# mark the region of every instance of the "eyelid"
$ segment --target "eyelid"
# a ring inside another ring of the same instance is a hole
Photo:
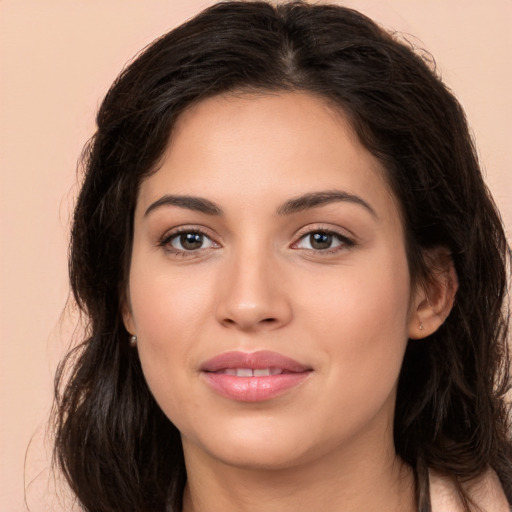
[[[291,246],[294,249],[324,254],[331,254],[339,251],[346,250],[358,244],[355,235],[347,234],[347,230],[345,229],[322,225],[313,225],[315,226],[308,225],[298,231]],[[314,233],[324,233],[335,237],[342,242],[341,244],[331,248],[321,249],[294,247],[302,240]]]
[[[293,249],[326,255],[349,249],[357,244],[357,237],[351,233],[347,234],[347,230],[340,227],[327,226],[323,224],[309,225],[302,228],[294,235],[294,242],[289,246]],[[212,234],[210,229],[200,225],[181,225],[167,230],[157,241],[156,245],[163,248],[170,254],[193,257],[212,249],[216,249],[222,247],[216,235]],[[202,248],[187,250],[183,250],[170,246],[172,239],[184,233],[197,233],[207,238],[212,242],[212,246]],[[341,243],[333,247],[324,249],[302,248],[297,246],[303,239],[315,233],[323,233],[331,235],[337,238]]]
[[[157,244],[160,247],[164,248],[168,253],[176,255],[189,256],[189,257],[197,255],[201,252],[214,248],[216,249],[221,247],[221,245],[211,233],[210,230],[202,226],[194,225],[182,225],[168,230],[158,239]],[[176,237],[185,233],[197,233],[207,238],[212,242],[213,246],[192,250],[182,250],[171,246],[171,241]]]

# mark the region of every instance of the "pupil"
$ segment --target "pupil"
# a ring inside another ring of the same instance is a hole
[[[332,242],[332,235],[324,233],[314,233],[311,237],[311,246],[315,249],[325,249],[330,247]]]
[[[203,235],[196,233],[188,233],[180,235],[180,242],[183,248],[188,250],[192,250],[201,248],[203,241]]]

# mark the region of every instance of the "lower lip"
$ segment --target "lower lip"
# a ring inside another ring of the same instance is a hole
[[[238,401],[245,402],[259,402],[269,400],[279,396],[288,391],[298,386],[311,374],[310,370],[305,372],[287,373],[270,376],[237,377],[235,376],[217,373],[205,372],[203,374],[207,382],[214,391],[227,398]]]

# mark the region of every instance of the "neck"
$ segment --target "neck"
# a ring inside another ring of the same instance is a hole
[[[349,452],[331,454],[319,460],[280,469],[261,469],[232,467],[212,458],[207,464],[204,459],[198,460],[191,452],[187,458],[188,480],[184,495],[183,512],[266,512],[270,510],[281,512],[309,512],[316,509],[325,512],[359,512],[363,509],[367,512],[411,512],[415,510],[414,483],[412,472],[396,455],[392,447],[381,447],[377,449],[373,446]]]

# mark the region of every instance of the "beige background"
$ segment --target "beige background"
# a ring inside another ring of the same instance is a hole
[[[48,457],[44,449],[44,433],[51,404],[53,372],[62,351],[69,341],[73,323],[68,314],[60,318],[68,295],[66,260],[69,219],[75,193],[76,161],[84,143],[94,130],[94,113],[107,88],[124,64],[141,48],[158,36],[212,2],[201,0],[0,0],[1,93],[0,98],[0,287],[0,510],[10,512],[26,510],[24,502],[24,477],[27,485],[27,501],[32,511],[57,510],[48,478]],[[456,92],[465,107],[476,138],[489,183],[510,232],[512,225],[511,119],[512,51],[512,0],[353,0],[344,3],[361,10],[387,26],[416,36],[434,55],[445,80]]]

